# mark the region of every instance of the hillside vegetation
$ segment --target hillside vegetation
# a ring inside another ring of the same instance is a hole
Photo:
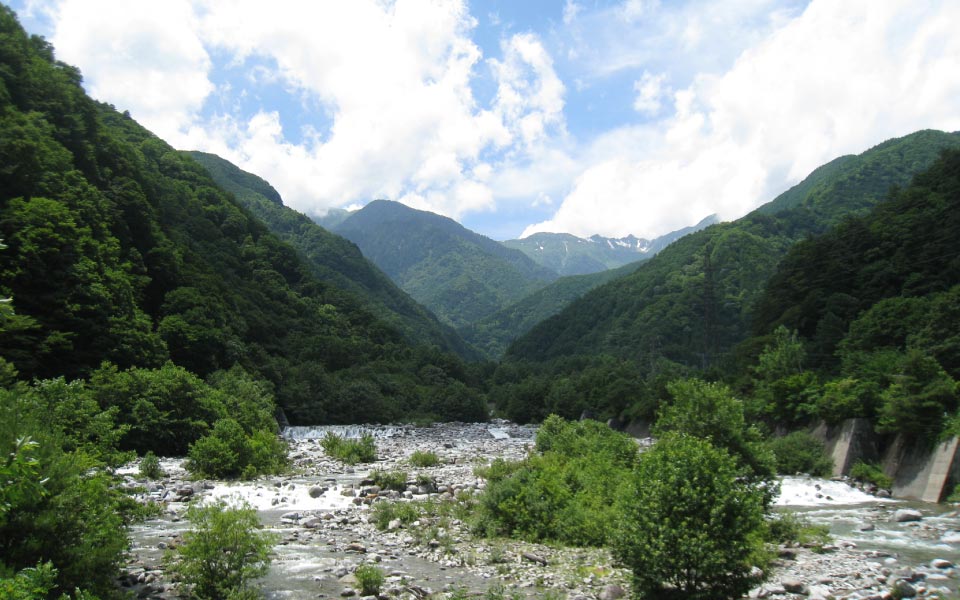
[[[505,361],[496,374],[490,396],[513,417],[538,419],[553,411],[573,417],[586,408],[607,416],[651,416],[666,396],[665,383],[689,372],[741,381],[743,391],[752,392],[752,366],[766,345],[773,342],[771,326],[783,323],[810,335],[811,323],[794,320],[790,315],[806,313],[809,307],[843,302],[841,296],[805,298],[803,307],[782,303],[782,299],[760,301],[769,280],[776,274],[780,262],[794,244],[842,223],[846,209],[861,215],[865,205],[877,205],[884,197],[870,195],[881,186],[864,174],[869,172],[889,186],[907,186],[920,168],[929,168],[944,148],[960,145],[959,134],[925,131],[889,141],[858,156],[832,162],[773,202],[790,204],[772,215],[761,209],[734,223],[716,225],[680,239],[631,274],[595,289],[557,315],[537,325],[508,349]],[[810,349],[812,360],[836,364],[829,354],[846,329],[830,317]],[[902,247],[895,236],[924,235],[922,228],[915,230],[903,225],[891,229],[890,247]],[[847,317],[864,308],[858,304],[845,307]],[[841,262],[845,255],[839,251],[829,256]]]
[[[405,291],[429,309],[443,321],[455,327],[469,325],[520,299],[557,278],[555,273],[536,264],[518,250],[508,249],[497,242],[468,230],[452,220],[429,212],[415,210],[398,203],[380,200],[371,202],[337,226],[335,232],[356,243],[364,254]]]
[[[300,253],[313,274],[319,279],[354,295],[356,301],[380,319],[399,330],[409,342],[438,346],[445,351],[452,351],[468,359],[476,355],[450,327],[440,323],[435,316],[401,290],[381,271],[363,256],[355,244],[326,230],[304,215],[284,205],[278,192],[267,182],[255,175],[244,171],[218,156],[200,152],[189,152],[190,156],[202,165],[221,188],[233,194],[238,203],[249,211],[283,241],[288,243]]]

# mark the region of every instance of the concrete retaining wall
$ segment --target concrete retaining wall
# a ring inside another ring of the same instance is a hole
[[[932,502],[939,502],[949,495],[960,480],[960,439],[953,438],[934,447],[920,444],[908,444],[902,436],[898,436],[884,448],[880,437],[874,433],[872,423],[866,419],[847,419],[841,425],[829,426],[822,422],[811,429],[810,434],[824,442],[827,451],[833,459],[835,476],[848,474],[851,467],[859,461],[880,464],[885,473],[894,480],[893,491],[894,497]]]

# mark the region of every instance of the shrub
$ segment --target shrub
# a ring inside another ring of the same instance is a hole
[[[377,460],[376,444],[372,435],[366,433],[356,440],[346,439],[329,431],[321,441],[321,445],[328,456],[349,465],[373,462]]]
[[[879,466],[867,463],[859,460],[851,469],[849,475],[854,479],[865,482],[871,483],[882,489],[890,489],[893,484],[893,479],[885,474]]]
[[[397,502],[385,501],[383,502],[377,502],[373,504],[371,519],[377,528],[382,531],[387,529],[391,521],[398,520],[403,524],[409,524],[420,518],[420,511],[418,505],[410,502]]]
[[[360,587],[361,594],[365,596],[378,595],[385,580],[384,572],[379,568],[372,565],[364,564],[357,567],[354,574]]]
[[[821,525],[814,525],[807,519],[789,511],[785,511],[768,520],[768,538],[772,543],[791,545],[807,545],[822,546],[828,542],[830,538],[828,527]]]
[[[635,592],[642,598],[708,600],[740,598],[756,582],[750,571],[762,553],[764,493],[758,486],[742,478],[737,462],[725,451],[695,437],[672,434],[660,439],[642,458],[630,481],[630,490],[622,496],[621,518],[613,539],[614,555],[633,571]]]
[[[211,433],[201,438],[190,446],[186,466],[191,472],[201,476],[224,478],[251,478],[259,474],[281,472],[286,465],[286,445],[273,433],[261,430],[248,433],[235,419],[227,418],[217,420]]]
[[[258,531],[260,524],[255,510],[248,506],[233,509],[222,500],[214,504],[204,506],[192,505],[187,512],[187,518],[194,527],[183,535],[183,544],[177,547],[167,558],[170,567],[192,591],[198,597],[218,600],[249,594],[251,581],[266,574],[269,567],[271,549],[278,539],[276,535]]]
[[[415,467],[424,468],[435,466],[439,464],[440,460],[436,453],[429,451],[425,451],[417,450],[412,453],[409,458],[410,464]]]
[[[141,476],[150,479],[159,479],[165,476],[165,473],[161,467],[159,459],[153,452],[148,451],[141,460],[139,468],[139,472]]]
[[[402,471],[387,471],[376,469],[371,472],[371,478],[376,485],[383,489],[402,491],[406,490],[408,477],[407,473]]]
[[[614,506],[619,495],[619,485],[627,479],[639,453],[635,441],[596,421],[568,422],[552,415],[544,423],[537,437],[537,447],[542,453],[532,455],[516,465],[496,460],[488,469],[488,486],[480,499],[474,528],[487,535],[511,535],[535,541],[549,540],[578,545],[602,545],[608,541],[616,514]]]
[[[816,476],[828,476],[833,470],[833,461],[826,453],[823,443],[805,431],[796,431],[782,437],[771,439],[768,445],[776,457],[777,472],[786,475],[805,473]]]

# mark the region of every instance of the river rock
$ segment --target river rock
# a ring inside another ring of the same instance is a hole
[[[917,589],[910,583],[904,580],[898,580],[893,587],[893,596],[901,598],[911,598],[917,596]]]
[[[599,600],[618,600],[626,595],[625,590],[620,586],[616,584],[611,584],[605,586],[599,595]]]
[[[309,488],[308,493],[311,498],[318,498],[324,494],[327,490],[327,488],[319,486],[313,486]]]
[[[808,592],[807,587],[801,580],[794,578],[786,578],[781,580],[781,584],[786,592],[806,595]]]
[[[302,523],[303,526],[309,529],[319,528],[322,522],[322,519],[318,517],[311,517]]]
[[[946,569],[950,568],[954,566],[952,562],[948,560],[940,558],[932,560],[930,564],[932,568],[941,569]]]
[[[899,509],[894,513],[893,518],[894,521],[899,523],[920,521],[922,518],[922,514],[920,511],[913,509]]]

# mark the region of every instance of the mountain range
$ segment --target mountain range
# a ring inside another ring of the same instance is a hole
[[[539,264],[554,271],[560,275],[584,275],[618,268],[627,264],[649,259],[671,243],[683,236],[718,222],[716,215],[710,215],[695,225],[672,232],[651,240],[629,236],[621,238],[612,238],[594,235],[584,239],[567,233],[554,233],[540,232],[521,239],[502,241],[506,247],[518,249]]]

